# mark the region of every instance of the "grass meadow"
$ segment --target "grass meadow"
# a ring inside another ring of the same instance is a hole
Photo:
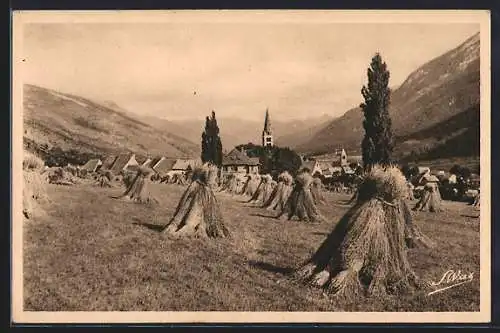
[[[45,212],[41,216],[23,222],[24,311],[31,311],[479,311],[479,285],[480,245],[478,212],[465,203],[444,202],[444,212],[438,214],[419,212],[415,214],[415,223],[439,245],[433,249],[409,249],[410,261],[419,277],[426,281],[439,281],[444,273],[451,269],[474,274],[473,281],[430,296],[431,287],[412,294],[392,296],[383,299],[371,297],[348,300],[339,300],[316,288],[299,284],[287,278],[288,274],[314,252],[348,208],[344,203],[349,197],[343,194],[326,193],[327,203],[319,208],[330,222],[322,224],[308,224],[296,221],[281,221],[273,218],[273,213],[245,203],[243,198],[217,193],[231,237],[226,239],[205,240],[188,238],[175,240],[158,231],[158,227],[168,222],[173,213],[185,187],[171,184],[152,184],[152,192],[161,204],[154,206],[129,203],[110,198],[124,190],[118,185],[112,188],[101,188],[90,185],[63,186],[47,185],[50,202],[42,206]]]

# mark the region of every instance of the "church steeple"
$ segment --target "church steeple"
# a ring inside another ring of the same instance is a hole
[[[268,109],[266,109],[265,120],[264,128],[264,132],[268,134],[272,134],[271,124],[270,120],[269,113]]]
[[[268,109],[266,109],[265,119],[264,128],[262,134],[262,146],[265,147],[272,147],[273,145],[273,139],[271,123]]]

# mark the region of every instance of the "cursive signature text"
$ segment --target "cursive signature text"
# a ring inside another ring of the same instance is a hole
[[[447,270],[443,275],[439,281],[435,282],[432,281],[428,284],[433,287],[442,286],[442,287],[431,292],[427,294],[428,296],[437,293],[466,283],[470,282],[474,279],[473,273],[464,273],[460,270],[456,271],[452,270]]]

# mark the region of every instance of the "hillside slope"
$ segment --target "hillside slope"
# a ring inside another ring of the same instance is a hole
[[[62,93],[36,86],[25,84],[24,89],[24,138],[39,144],[47,144],[48,146],[59,147],[65,150],[76,149],[83,152],[100,153],[120,152],[127,151],[145,155],[163,155],[181,157],[190,157],[198,154],[199,146],[179,136],[160,130],[125,113],[121,110],[117,110],[104,105],[89,100],[81,97]]]
[[[313,118],[307,122],[298,123],[298,122],[289,125],[291,126],[287,126],[285,133],[280,132],[275,140],[276,144],[279,146],[284,146],[292,148],[300,146],[306,143],[314,137],[317,133],[321,131],[332,121],[332,117],[324,115],[323,117]]]
[[[409,146],[414,150],[430,150],[439,147],[439,151],[444,151],[462,141],[473,140],[469,145],[475,147],[471,151],[479,151],[479,138],[477,134],[479,130],[479,121],[469,122],[456,122],[455,117],[464,112],[476,113],[474,120],[479,118],[480,85],[479,42],[479,34],[476,34],[454,49],[428,62],[409,75],[405,82],[392,93],[390,112],[398,145],[396,150],[400,154],[406,153],[401,147],[406,143],[406,150]],[[334,120],[317,133],[307,142],[298,146],[297,150],[305,152],[326,152],[331,151],[341,145],[349,149],[359,150],[360,143],[364,134],[362,123],[363,116],[360,107],[348,111],[341,117]],[[455,134],[441,130],[437,131],[429,129],[442,129],[452,126]],[[467,139],[456,139],[459,131],[463,132],[460,136]],[[459,149],[454,149],[455,153],[462,154]],[[446,125],[450,120],[455,125]],[[456,128],[458,123],[460,128]]]

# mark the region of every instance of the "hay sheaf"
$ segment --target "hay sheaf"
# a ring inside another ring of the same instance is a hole
[[[46,171],[48,182],[51,184],[67,186],[72,186],[80,183],[81,181],[75,176],[74,176],[64,168],[62,167],[57,167],[53,168],[50,168],[50,169]]]
[[[37,171],[39,172],[43,170],[45,164],[43,160],[37,156],[33,154],[28,152],[24,152],[23,163],[23,170],[30,171]]]
[[[407,255],[407,241],[414,228],[404,200],[406,196],[406,180],[398,168],[376,166],[366,174],[364,180],[360,186],[356,203],[342,218],[314,255],[299,269],[294,273],[294,278],[324,288],[333,294],[351,299],[360,294],[376,295],[380,296],[389,293],[396,294],[411,291],[419,285],[418,280],[410,265]]]
[[[271,194],[269,199],[265,202],[262,207],[268,210],[275,210],[282,211],[284,208],[291,193],[293,189],[292,185],[293,177],[286,171],[277,176],[278,181]]]
[[[415,206],[414,210],[422,211],[426,211],[434,213],[442,211],[441,204],[441,196],[438,187],[436,183],[428,183],[425,184],[423,193],[420,199]]]
[[[263,204],[268,201],[272,194],[273,190],[273,183],[272,185],[273,180],[271,175],[267,174],[262,176],[261,175],[261,180],[254,194],[249,201],[251,203]]]
[[[293,188],[287,199],[286,203],[276,218],[286,218],[290,221],[293,217],[297,217],[300,221],[309,222],[323,222],[325,219],[320,212],[315,203],[311,190],[311,186],[313,182],[313,177],[307,172],[303,172],[297,176]]]
[[[158,204],[158,200],[151,194],[150,189],[150,185],[151,181],[150,177],[151,173],[151,169],[145,168],[139,168],[136,173],[134,177],[129,173],[124,174],[124,182],[126,186],[128,184],[126,191],[121,195],[113,198],[143,204]]]
[[[169,181],[170,183],[180,185],[187,185],[188,181],[186,178],[186,176],[182,174],[174,174],[170,176]]]
[[[213,191],[211,184],[213,182],[214,174],[217,175],[217,168],[204,165],[195,169],[192,174],[191,183],[182,196],[174,214],[169,222],[164,228],[164,232],[174,236],[193,236],[198,237],[221,238],[229,236],[229,230],[225,227],[221,209]]]
[[[244,186],[243,186],[241,194],[247,196],[252,197],[255,193],[259,185],[260,181],[260,175],[256,174],[247,174],[247,179]]]
[[[43,171],[44,163],[42,159],[30,153],[25,152],[23,160],[23,214],[25,218],[30,219],[35,216],[39,216],[44,213],[41,204],[45,203],[49,201],[46,188],[46,184],[43,179],[41,172]]]
[[[111,171],[107,170],[106,171],[100,172],[98,174],[97,181],[96,179],[95,185],[99,186],[100,187],[108,187],[108,188],[112,187],[112,182],[114,178],[114,177]]]
[[[233,174],[229,174],[225,182],[219,191],[231,194],[237,194],[239,193],[241,189],[240,180],[237,176]]]
[[[322,204],[326,201],[324,196],[323,189],[323,185],[320,178],[314,178],[311,188],[311,191],[315,204]]]

